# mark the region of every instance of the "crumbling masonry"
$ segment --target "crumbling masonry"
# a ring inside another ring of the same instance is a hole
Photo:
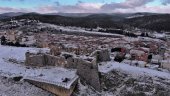
[[[99,50],[92,53],[91,57],[83,59],[78,57],[76,57],[70,54],[64,53],[66,54],[61,54],[57,56],[52,55],[48,54],[35,54],[27,52],[26,55],[26,60],[25,62],[27,66],[57,66],[67,68],[77,69],[77,74],[79,75],[80,79],[84,80],[87,84],[91,86],[95,89],[100,92],[101,90],[100,72],[98,70],[98,63],[100,62],[112,60],[110,59],[110,55],[109,52],[106,48],[105,50]]]

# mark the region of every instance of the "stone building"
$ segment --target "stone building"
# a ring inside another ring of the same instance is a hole
[[[50,47],[51,51],[50,50],[50,54],[54,55],[58,55],[62,52],[66,52],[71,53],[78,55],[90,55],[94,50],[95,49],[87,48],[73,47],[64,47],[64,45],[60,45],[54,46],[54,45]]]
[[[44,54],[36,54],[28,52],[26,52],[25,57],[26,57],[25,64],[27,66],[43,66],[45,64],[44,59]]]
[[[162,60],[161,65],[161,67],[166,69],[170,70],[170,60]]]
[[[148,60],[148,53],[145,52],[145,51],[137,49],[133,49],[129,51],[131,52],[130,53],[132,58],[130,59],[134,60],[143,61],[147,62]]]
[[[12,31],[11,31],[7,33],[7,40],[9,40],[11,42],[16,42],[17,37],[16,36],[16,32]]]
[[[111,60],[110,55],[110,53],[108,49],[101,49],[103,50],[98,50],[93,52],[91,55],[91,56],[96,58],[97,62],[99,62],[110,61]]]
[[[45,66],[55,66],[64,67],[68,67],[69,64],[73,65],[72,62],[73,62],[72,58],[73,60],[73,56],[68,54],[64,54],[56,56],[48,54],[40,53],[36,54],[28,52],[25,54],[26,56],[25,64],[28,66],[36,66],[40,67]],[[75,59],[74,61],[76,61]]]
[[[98,70],[98,63],[100,62],[111,61],[109,51],[105,49],[106,50],[101,50],[95,51],[91,56],[93,57],[80,58],[82,57],[77,57],[73,54],[71,54],[64,52],[60,54],[52,54],[54,55],[39,53],[33,53],[27,52],[26,55],[26,60],[25,62],[27,66],[57,66],[70,69],[77,69],[77,74],[80,78],[80,79],[84,81],[89,85],[93,87],[95,89],[100,92],[101,90],[100,73]]]

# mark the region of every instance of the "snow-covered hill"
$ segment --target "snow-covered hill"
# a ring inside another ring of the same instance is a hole
[[[132,15],[134,16],[125,17],[128,19],[140,17],[146,16],[144,15]]]

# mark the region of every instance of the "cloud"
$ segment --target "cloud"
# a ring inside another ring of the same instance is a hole
[[[170,13],[169,11],[170,7],[170,5],[166,5],[168,6],[160,6],[162,7],[158,6],[143,6],[134,8],[122,9],[121,8],[113,10],[112,12],[121,13],[129,13],[133,12],[131,13],[140,12],[146,12],[159,13]]]
[[[117,3],[112,3],[108,4],[102,3],[91,3],[83,2],[79,0],[80,1],[76,3],[78,4],[72,5],[62,5],[58,2],[54,2],[54,4],[50,5],[44,5],[38,6],[35,8],[30,8],[26,9],[22,8],[16,8],[4,7],[0,7],[0,13],[9,12],[13,11],[16,12],[30,12],[47,13],[56,13],[60,12],[65,13],[112,13],[116,12],[123,13],[142,12],[147,12],[164,13],[170,13],[169,11],[170,7],[170,3],[169,5],[168,2],[169,0],[166,1],[166,6],[162,5],[157,6],[153,6],[147,5],[149,3],[155,1],[153,0],[127,0],[123,2]]]
[[[162,4],[165,5],[170,4],[170,0],[162,0]]]
[[[125,12],[127,10],[129,10],[129,12],[133,12],[137,10],[137,8],[142,7],[143,7],[148,3],[153,1],[155,0],[126,0],[126,1],[119,3],[103,4],[105,3],[85,3],[81,1],[80,1],[75,5],[67,5],[51,6],[52,5],[48,6],[43,6],[39,7],[39,10],[44,10],[40,12],[42,12],[46,13],[46,12],[50,13],[54,12],[58,12],[73,13],[107,13],[118,12],[122,12],[120,11]]]
[[[53,13],[58,12],[73,13],[98,13],[100,10],[101,6],[103,6],[103,4],[99,3],[78,3],[75,5],[60,5],[56,6],[52,5],[41,6],[36,8],[35,11],[46,13]]]
[[[7,7],[0,7],[0,13],[13,12],[29,12],[28,9],[21,8],[17,8]]]
[[[150,2],[155,1],[153,0],[126,0],[125,2],[117,3],[106,4],[102,6],[102,9],[105,10],[111,10],[120,8],[123,9],[132,8],[139,7],[145,5]]]
[[[80,3],[78,4],[77,5],[77,6],[87,9],[99,9],[104,5],[101,3]]]

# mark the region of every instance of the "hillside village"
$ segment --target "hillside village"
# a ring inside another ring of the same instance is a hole
[[[170,82],[170,37],[167,33],[149,32],[143,29],[123,30],[123,34],[117,34],[117,31],[122,29],[107,29],[115,32],[113,33],[107,33],[103,30],[108,30],[99,27],[95,29],[75,27],[62,26],[45,23],[34,20],[23,20],[25,19],[17,21],[13,20],[5,23],[0,23],[0,32],[1,42],[0,49],[2,52],[0,58],[1,63],[0,76],[11,78],[21,78],[20,82],[25,82],[37,86],[39,90],[44,89],[46,93],[43,94],[53,94],[61,96],[83,96],[81,95],[90,96],[94,93],[94,96],[109,94],[105,96],[114,96],[112,95],[121,96],[128,96],[136,94],[143,96],[151,95],[152,96],[159,96],[165,92],[167,92],[162,96],[168,96],[170,89],[169,90]],[[136,87],[132,85],[136,82]],[[153,87],[151,84],[157,84]],[[161,86],[162,90],[157,87]],[[141,78],[137,77],[141,75]],[[145,87],[140,87],[145,85]]]

